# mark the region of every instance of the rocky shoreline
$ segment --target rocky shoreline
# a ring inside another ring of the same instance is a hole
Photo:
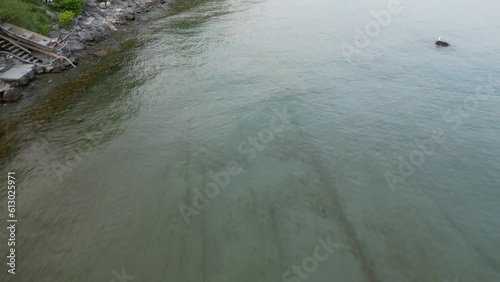
[[[64,38],[67,43],[67,50],[69,50],[68,61],[64,60],[56,60],[49,66],[36,66],[21,79],[15,82],[2,82],[0,79],[0,106],[4,103],[13,103],[22,98],[22,91],[25,86],[39,74],[61,72],[77,64],[80,57],[91,55],[95,57],[102,57],[109,53],[105,50],[95,50],[94,45],[102,41],[114,32],[118,31],[121,25],[134,24],[136,20],[140,19],[140,16],[148,12],[153,8],[159,6],[170,3],[166,0],[109,0],[105,2],[101,2],[94,0],[86,0],[82,14],[76,17],[72,26],[68,29],[60,28],[58,24],[54,25],[49,31],[49,38]],[[40,54],[36,54],[40,57],[49,59],[48,55]]]
[[[97,2],[94,0],[88,0],[85,4],[83,13],[75,19],[76,22],[70,31],[63,29],[59,31],[49,31],[50,37],[54,38],[67,36],[68,46],[72,52],[80,53],[89,47],[103,40],[111,33],[119,29],[115,26],[125,24],[126,22],[135,21],[138,16],[143,13],[149,12],[152,6],[166,4],[167,0],[113,0],[105,2]]]

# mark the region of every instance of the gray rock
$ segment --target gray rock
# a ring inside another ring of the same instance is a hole
[[[100,26],[95,29],[100,33],[105,34],[106,32],[106,26],[104,26],[101,24]]]
[[[92,54],[97,57],[102,57],[107,55],[109,53],[105,50],[99,50],[101,51],[97,51]]]
[[[34,79],[36,75],[35,70],[36,69],[32,69],[31,71],[26,74],[26,76],[30,81]]]
[[[89,32],[84,30],[77,33],[78,37],[84,42],[92,42],[94,39],[94,35]]]
[[[88,5],[88,2],[87,5],[85,7],[85,16],[90,17],[95,17],[96,15],[100,15],[102,16],[107,15],[102,10],[98,8],[97,4],[94,3],[93,5]]]
[[[52,31],[52,30],[48,32],[49,37],[52,38],[58,38],[60,35],[61,34],[57,31]]]
[[[86,1],[85,6],[86,9],[84,10],[89,10],[89,8],[93,8],[97,7],[97,5],[95,1]]]
[[[36,74],[40,74],[44,73],[44,68],[40,66],[36,65],[38,66],[35,66],[35,70]]]
[[[60,28],[58,24],[54,24],[56,25],[51,26],[48,31],[49,35],[49,36],[54,33],[57,33],[58,36],[60,34],[59,29]]]
[[[91,25],[95,19],[96,18],[91,16],[89,17],[85,20],[85,22],[87,25]]]
[[[78,62],[78,57],[72,56],[68,57],[68,58],[72,63],[76,65]]]
[[[98,9],[97,9],[95,13],[93,15],[96,19],[101,20],[105,18],[107,16],[105,11]]]
[[[54,69],[54,67],[52,66],[48,66],[44,68],[44,71],[47,73],[49,73],[53,71]]]
[[[69,47],[71,51],[79,51],[84,50],[86,49],[85,45],[81,42],[77,41],[69,41],[68,43],[68,47]]]
[[[66,41],[79,41],[82,39],[77,35],[72,35],[68,37],[67,36]]]
[[[18,101],[21,97],[22,96],[20,88],[11,88],[7,90],[6,90],[3,95],[3,101],[7,103],[12,103]]]
[[[57,61],[54,61],[52,65],[53,67],[52,73],[59,73],[63,71],[66,67],[64,66],[64,62],[66,61],[55,60]]]
[[[17,86],[25,86],[29,84],[30,80],[27,76],[23,76],[23,77],[17,80],[14,85]]]
[[[105,38],[103,35],[99,34],[94,37],[94,42],[98,43],[99,42],[103,41]]]
[[[36,74],[34,69],[31,69],[30,71],[26,73],[26,74],[16,81],[16,85],[19,86],[24,86],[28,84],[29,84],[30,81],[33,80]]]
[[[53,12],[52,12],[48,10],[45,10],[46,14],[53,20],[58,20],[57,14],[56,16]]]
[[[67,61],[65,60],[64,59],[61,65],[62,69],[64,69],[69,68],[71,64]]]
[[[0,81],[0,93],[2,93],[10,88],[10,84],[8,84],[2,81]]]
[[[127,20],[132,21],[130,20],[135,20],[135,15],[131,14],[127,14],[125,18]]]
[[[106,21],[102,23],[105,28],[106,32],[107,33],[111,31],[117,31],[117,28],[110,22]]]

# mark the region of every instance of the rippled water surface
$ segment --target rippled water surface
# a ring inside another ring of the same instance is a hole
[[[130,33],[132,47],[104,58],[99,64],[110,64],[113,70],[83,77],[92,81],[91,86],[69,89],[77,94],[70,103],[59,107],[49,121],[37,127],[30,140],[13,155],[1,172],[16,171],[18,188],[17,273],[13,278],[2,263],[0,281],[219,281],[438,281],[500,281],[500,110],[500,21],[498,17],[500,2],[492,0],[468,1],[401,1],[402,11],[347,60],[345,46],[355,46],[356,33],[374,22],[372,14],[387,8],[388,0],[345,1],[245,0],[187,0],[174,3],[166,16],[147,22]],[[439,35],[452,44],[449,48],[436,48],[433,43]],[[334,243],[322,252],[320,261],[315,250],[329,240]],[[1,216],[5,219],[6,192],[2,189]],[[74,70],[71,76],[81,79],[85,72]],[[6,254],[5,240],[1,240],[0,250]]]

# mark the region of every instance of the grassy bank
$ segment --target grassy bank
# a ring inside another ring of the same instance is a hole
[[[0,21],[8,22],[34,31],[46,35],[53,22],[43,9],[40,9],[41,1],[37,0],[26,1],[14,0],[0,0]]]
[[[59,24],[64,27],[70,25],[74,17],[82,12],[84,0],[53,0],[53,6],[46,6],[39,0],[0,0],[0,22],[8,22],[23,27],[41,34],[47,35],[50,28],[56,21],[50,18],[50,17],[45,10],[51,10],[59,15]]]

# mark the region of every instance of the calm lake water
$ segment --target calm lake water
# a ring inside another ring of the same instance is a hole
[[[6,263],[1,263],[0,281],[122,281],[184,281],[189,282],[298,281],[500,281],[500,25],[498,1],[401,0],[396,13],[383,12],[391,1],[379,0],[347,1],[333,0],[250,0],[176,1],[166,15],[130,30],[131,43],[123,52],[109,55],[92,66],[112,64],[112,71],[99,73],[46,123],[39,127],[32,137],[0,170],[17,172],[17,275],[8,275]],[[86,80],[89,70],[84,67],[70,72],[73,80]],[[7,234],[3,228],[0,250],[4,261],[7,253]],[[391,15],[378,31],[373,14]],[[2,187],[1,218],[5,224],[7,193]],[[354,41],[367,25],[371,34],[368,42]],[[435,48],[434,41],[440,36],[452,45],[448,48]],[[347,45],[357,49],[350,57],[346,57]]]

